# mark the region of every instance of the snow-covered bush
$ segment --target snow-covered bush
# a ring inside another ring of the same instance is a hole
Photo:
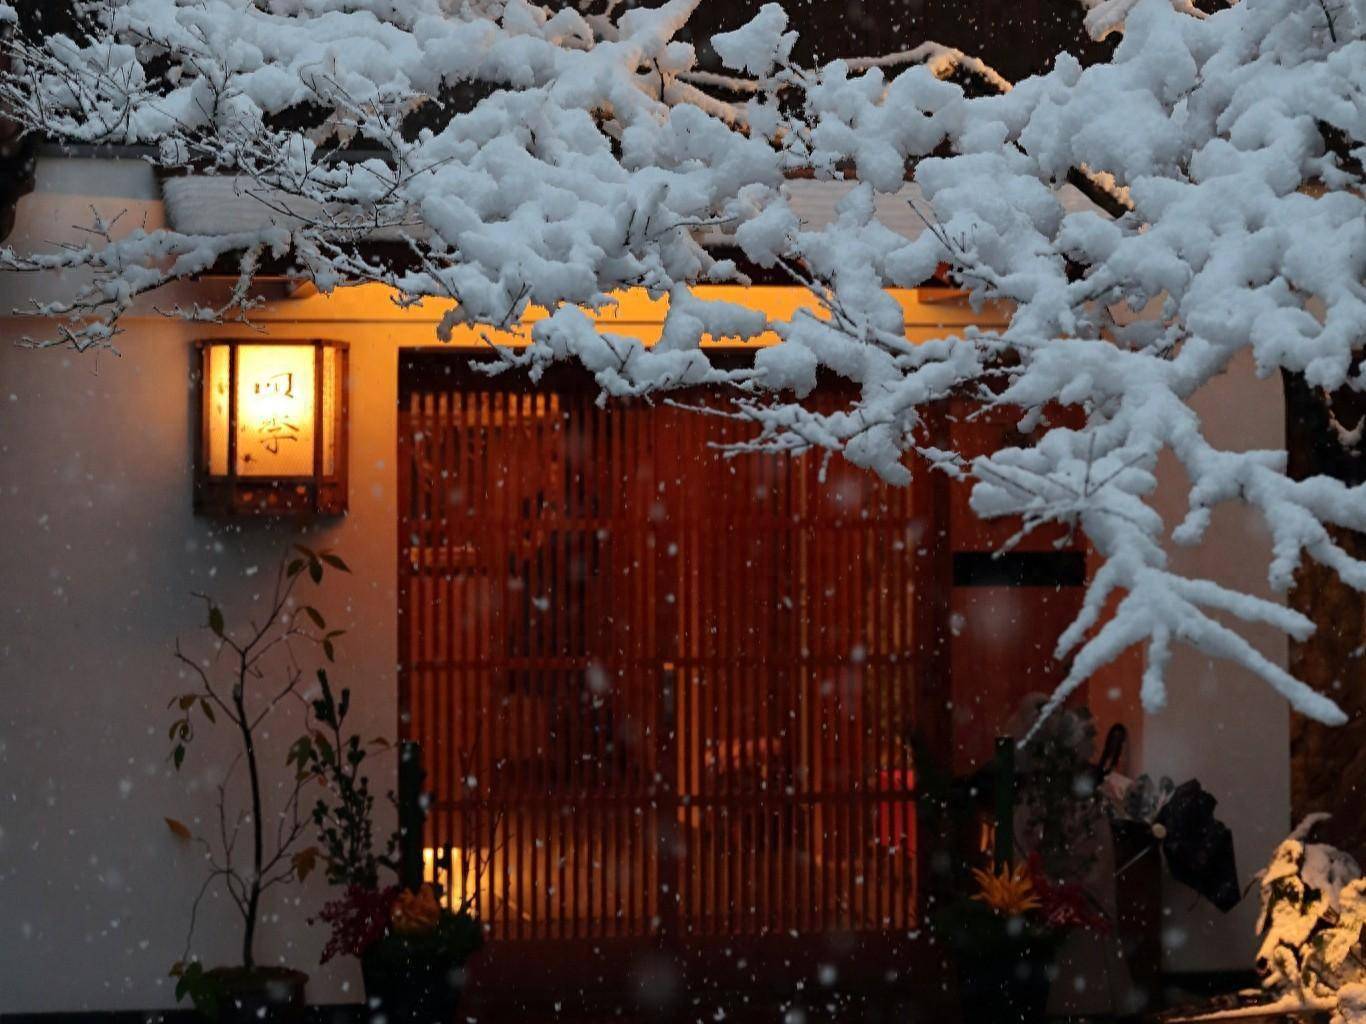
[[[1329,845],[1308,841],[1313,827],[1328,816],[1310,815],[1278,846],[1268,867],[1259,876],[1261,907],[1257,928],[1262,940],[1256,963],[1266,988],[1283,1003],[1316,1006],[1337,1005],[1335,1020],[1348,1024],[1366,1023],[1366,952],[1361,944],[1366,923],[1366,881],[1352,856]]]
[[[1201,544],[1218,506],[1239,502],[1260,515],[1273,544],[1267,579],[1283,592],[1306,557],[1366,590],[1366,566],[1335,542],[1332,529],[1366,530],[1366,490],[1324,477],[1290,479],[1284,451],[1235,451],[1210,441],[1192,403],[1240,358],[1324,392],[1366,386],[1366,200],[1366,0],[1247,0],[1209,16],[1183,0],[1087,0],[1094,33],[1124,33],[1111,61],[1087,67],[1063,53],[1048,74],[1011,85],[971,58],[927,43],[881,58],[797,66],[788,16],[776,4],[712,42],[733,76],[702,70],[680,34],[700,0],[667,0],[657,7],[551,8],[513,0],[97,0],[87,34],[12,41],[14,70],[0,79],[0,98],[23,126],[64,143],[142,145],[160,169],[222,172],[274,215],[269,226],[210,236],[98,223],[90,244],[48,253],[2,253],[9,268],[69,273],[70,300],[40,305],[50,342],[82,348],[110,345],[133,302],[161,285],[230,264],[240,276],[222,302],[167,311],[203,321],[247,316],[259,297],[253,278],[267,262],[329,290],[364,281],[391,285],[400,303],[447,299],[442,337],[459,325],[520,331],[526,344],[504,357],[537,375],[553,360],[579,360],[608,395],[639,395],[709,381],[732,389],[732,414],[756,424],[756,450],[831,449],[897,483],[928,467],[976,482],[971,505],[980,516],[1022,515],[1025,531],[1056,522],[1085,535],[1101,559],[1080,614],[1055,649],[1071,666],[1051,707],[1130,646],[1145,649],[1144,705],[1160,708],[1174,643],[1240,663],[1317,721],[1342,722],[1342,711],[1259,652],[1236,627],[1266,624],[1302,640],[1314,624],[1282,603],[1171,570],[1169,547]],[[1010,311],[1007,327],[912,345],[891,287],[919,287],[941,268],[978,303],[1000,299]],[[952,394],[1015,410],[1039,442],[966,459],[927,436],[922,409]],[[745,279],[738,263],[704,244],[718,235],[757,267],[779,268],[816,297],[820,313],[774,314],[697,297],[691,284]],[[599,331],[589,315],[632,286],[671,300],[659,343]],[[858,178],[830,225],[804,227],[787,199],[792,176]],[[745,369],[714,366],[699,345],[704,335],[748,339],[768,330],[782,338]],[[1158,459],[1167,456],[1189,479],[1186,518],[1172,529],[1152,505]],[[926,231],[911,239],[880,222],[874,198],[899,192],[911,178]],[[852,383],[858,398],[836,412],[803,406],[821,371]],[[957,67],[1000,92],[973,97],[948,78]],[[1058,193],[1068,181],[1100,208],[1066,209]],[[373,240],[399,240],[405,259],[385,259]],[[1057,405],[1074,407],[1077,419],[1049,420]],[[1361,431],[1342,424],[1342,444],[1357,445]],[[531,305],[549,312],[525,327]]]

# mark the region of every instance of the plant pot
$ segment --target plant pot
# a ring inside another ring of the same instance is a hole
[[[370,1015],[383,1014],[387,1024],[452,1024],[464,989],[465,971],[463,966],[446,960],[416,955],[399,959],[377,955],[374,946],[361,956],[362,975]]]
[[[218,991],[217,1021],[221,1024],[293,1024],[303,1019],[305,987],[309,976],[298,971],[282,967],[214,968],[206,974]]]
[[[1045,1018],[1051,983],[1051,969],[1057,949],[1056,941],[1040,940],[1020,942],[976,953],[960,951],[955,959],[964,1024],[1035,1024]]]

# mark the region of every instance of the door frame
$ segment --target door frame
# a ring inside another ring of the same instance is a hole
[[[915,992],[917,1000],[942,998],[943,949],[927,941],[923,929],[904,934],[831,932],[792,939],[778,934],[746,939],[688,941],[680,932],[675,914],[673,921],[664,921],[659,943],[632,939],[593,939],[592,961],[602,966],[587,986],[582,965],[545,956],[547,941],[500,939],[483,952],[473,972],[475,1002],[503,1005],[508,997],[527,1006],[563,1001],[568,993],[581,990],[587,1000],[633,998],[623,965],[643,953],[678,965],[688,980],[716,988],[771,989],[790,995],[793,979],[811,975],[813,946],[847,983],[889,985],[888,992]],[[917,721],[917,742],[933,763],[948,765],[951,753],[950,592],[954,580],[948,478],[925,467],[922,471],[931,523],[922,543],[911,554],[913,575],[912,635],[929,639],[915,644],[912,666],[916,707],[945,710]],[[414,486],[409,459],[404,458],[403,416],[412,391],[436,381],[453,389],[487,383],[488,377],[470,364],[493,361],[493,354],[425,346],[401,350],[398,372],[399,435],[398,498],[401,505],[395,532],[401,590],[407,584],[402,562],[408,557],[405,504]],[[516,376],[519,392],[598,390],[590,374],[577,365],[556,365],[533,385],[520,370],[503,371]],[[922,826],[916,849],[916,899],[922,911],[937,874],[930,867],[936,838]],[[947,449],[949,428],[945,402],[924,410],[928,444]],[[714,362],[742,365],[753,359],[753,347],[711,353]],[[677,858],[661,850],[660,878],[672,877],[671,891],[677,891]],[[400,667],[398,716],[401,736],[406,730],[406,671]],[[660,813],[665,836],[677,828],[677,779],[667,780],[675,805],[673,816]],[[396,622],[401,657],[407,649],[404,623]],[[825,388],[840,386],[835,381],[821,381]],[[663,760],[672,769],[674,757]]]

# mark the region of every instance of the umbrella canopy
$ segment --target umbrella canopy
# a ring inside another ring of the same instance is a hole
[[[1231,830],[1213,816],[1217,800],[1193,779],[1179,785],[1157,814],[1154,824],[1161,826],[1162,846],[1171,874],[1226,913],[1241,899]]]

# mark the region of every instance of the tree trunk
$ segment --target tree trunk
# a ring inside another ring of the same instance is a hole
[[[247,671],[244,657],[238,684],[235,688],[233,696],[249,774],[253,846],[253,868],[250,880],[244,926],[242,957],[244,968],[254,968],[254,938],[259,912],[263,864],[263,836],[262,799],[257,758],[252,731],[245,704],[245,682]]]
[[[1309,617],[1318,628],[1306,642],[1290,642],[1289,669],[1294,675],[1337,701],[1350,718],[1343,727],[1327,727],[1294,714],[1291,724],[1292,816],[1296,822],[1306,814],[1323,810],[1334,815],[1322,835],[1366,864],[1366,814],[1362,813],[1366,785],[1366,595],[1343,583],[1332,570],[1308,560],[1300,569],[1288,600],[1292,607]],[[1344,447],[1332,425],[1329,411],[1345,429],[1352,430],[1366,415],[1366,396],[1345,389],[1327,396],[1319,389],[1309,387],[1300,377],[1284,374],[1289,472],[1293,480],[1323,474],[1353,485],[1366,481],[1366,442],[1354,450]],[[1351,557],[1366,560],[1366,534],[1333,529],[1333,538]]]

